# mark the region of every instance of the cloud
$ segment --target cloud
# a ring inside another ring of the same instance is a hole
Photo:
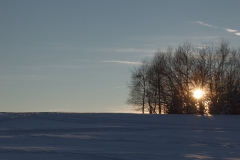
[[[81,67],[77,66],[66,66],[68,65],[64,66],[58,65],[60,66],[57,65],[55,66],[51,66],[49,67],[60,69],[79,69]]]
[[[108,60],[98,61],[84,60],[75,60],[73,61],[82,62],[94,62],[109,63],[116,63],[130,65],[141,65],[142,63],[141,62],[127,61],[112,60]]]
[[[70,60],[70,61],[83,62],[92,62],[89,60]]]
[[[79,69],[80,67],[79,66],[67,65],[47,65],[45,66],[34,66],[20,67],[19,68],[23,69],[34,70],[49,69]]]
[[[107,88],[103,89],[94,91],[95,92],[101,91],[112,90],[123,88],[126,88],[128,86],[119,86],[115,87]]]
[[[212,28],[217,28],[219,27],[209,24],[199,21],[196,21],[196,23],[197,23],[204,26]]]
[[[97,49],[97,51],[108,52],[118,52],[127,53],[132,52],[147,53],[152,53],[156,51],[152,49],[142,49],[128,48],[105,48],[103,49]]]
[[[90,91],[93,92],[101,92],[111,90],[115,90],[127,88],[129,86],[115,86],[117,87],[106,88]]]
[[[228,32],[230,33],[234,33],[235,35],[240,36],[240,32],[237,30],[226,28],[222,28],[224,29]]]
[[[225,29],[226,31],[232,33],[233,33],[238,36],[240,36],[240,32],[237,30],[226,28]]]
[[[236,33],[235,34],[235,35],[240,36],[240,32]]]
[[[11,75],[7,76],[0,76],[0,79],[6,82],[11,83],[17,83],[15,82],[19,83],[19,81],[43,81],[48,80],[52,77],[43,76],[39,75]]]
[[[239,32],[237,30],[233,30],[233,29],[226,28],[225,30],[228,32],[232,33]]]
[[[114,61],[101,61],[99,62],[108,63],[114,63],[125,64],[138,65],[143,64],[140,62],[126,61],[118,61],[112,60]]]
[[[237,30],[228,28],[213,26],[215,25],[208,24],[201,21],[196,21],[194,22],[204,26],[217,29],[222,29],[230,33],[232,33],[238,36],[240,36],[240,32]]]

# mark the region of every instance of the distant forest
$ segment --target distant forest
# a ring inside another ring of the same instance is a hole
[[[188,42],[185,43],[175,48],[170,47],[165,51],[158,50],[152,59],[145,58],[140,66],[134,67],[131,71],[131,80],[128,85],[130,91],[127,103],[133,106],[134,109],[143,112],[141,113],[158,114],[166,113],[169,114],[233,114],[240,115],[240,48],[237,50],[229,47],[229,43],[224,40],[222,40],[217,46],[212,43],[205,43],[201,46],[197,47]],[[193,96],[194,92],[197,89],[202,90],[203,94],[201,98],[197,98]]]

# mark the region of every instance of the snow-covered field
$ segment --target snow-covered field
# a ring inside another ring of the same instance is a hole
[[[96,160],[147,160],[170,159],[174,160],[181,159],[211,159],[240,160],[240,116],[215,116],[209,117],[189,115],[151,115],[129,114],[90,114],[56,113],[0,113],[0,159],[3,160],[28,160],[32,159],[37,160]]]

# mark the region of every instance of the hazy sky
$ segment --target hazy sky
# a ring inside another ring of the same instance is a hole
[[[131,107],[125,104],[128,94],[128,89],[126,85],[130,80],[130,69],[139,64],[143,58],[153,56],[158,49],[165,50],[169,46],[175,47],[186,41],[190,41],[195,45],[199,45],[203,42],[218,42],[223,38],[229,41],[231,46],[235,48],[240,47],[240,0],[155,0],[51,0],[0,0],[0,7],[0,111],[24,112],[31,111],[101,112],[131,112]]]

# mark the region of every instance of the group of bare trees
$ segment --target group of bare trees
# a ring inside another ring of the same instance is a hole
[[[182,45],[180,45],[175,49],[170,48],[164,52],[158,50],[152,60],[144,59],[141,65],[133,69],[130,83],[129,84],[130,91],[127,103],[133,105],[135,110],[141,110],[143,114],[146,110],[150,114],[159,114],[163,113],[174,114],[203,114],[207,113],[214,114],[240,114],[240,50],[235,50],[230,48],[228,42],[223,41],[218,45],[216,46],[212,43],[206,43],[199,47],[194,47],[191,43],[187,42]],[[204,94],[202,98],[197,99],[192,96],[195,89],[202,89]]]

